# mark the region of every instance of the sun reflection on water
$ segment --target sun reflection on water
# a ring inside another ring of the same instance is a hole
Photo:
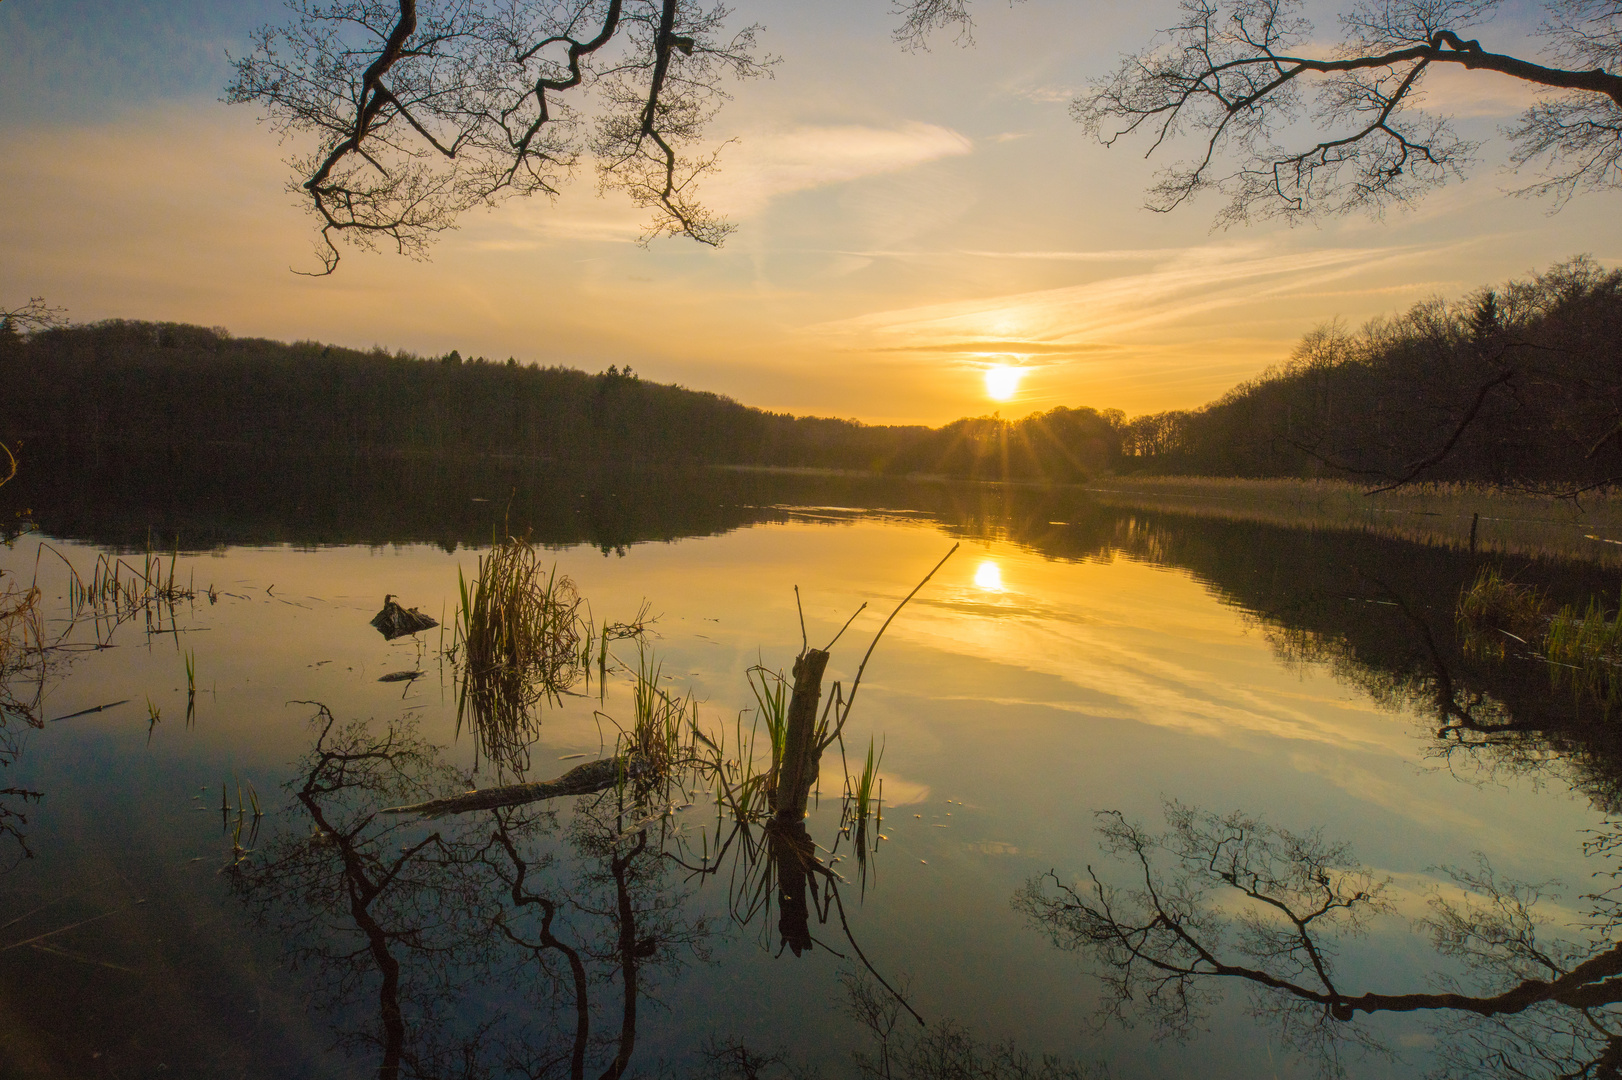
[[[983,590],[1001,593],[1004,589],[999,565],[994,561],[988,559],[981,562],[976,570],[974,580],[976,586]]]

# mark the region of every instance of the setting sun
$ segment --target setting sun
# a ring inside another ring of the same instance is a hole
[[[987,369],[984,375],[987,395],[996,401],[1007,401],[1017,392],[1019,384],[1025,373],[1023,369],[1008,365],[997,365]]]

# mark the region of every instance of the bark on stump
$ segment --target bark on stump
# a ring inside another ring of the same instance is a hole
[[[822,679],[830,654],[822,650],[808,650],[795,661],[793,689],[788,712],[782,757],[772,798],[774,816],[781,823],[798,823],[804,819],[810,791],[818,778],[820,751],[816,744],[817,717]]]

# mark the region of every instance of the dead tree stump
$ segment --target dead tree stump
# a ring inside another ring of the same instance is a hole
[[[810,791],[818,777],[820,753],[816,737],[822,678],[829,659],[829,653],[822,650],[808,650],[795,661],[793,689],[788,711],[782,757],[772,798],[775,819],[785,824],[801,822],[805,816]]]

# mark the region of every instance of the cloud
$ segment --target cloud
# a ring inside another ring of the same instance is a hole
[[[1028,355],[1072,356],[1110,350],[1115,346],[1105,343],[1063,344],[1024,340],[981,340],[977,341],[947,341],[908,345],[881,346],[871,350],[879,352],[899,352],[961,354],[997,354],[1018,353]]]
[[[1197,317],[1319,289],[1326,282],[1366,272],[1379,264],[1421,253],[1411,245],[1370,248],[1342,247],[1269,255],[1253,247],[1215,246],[1183,250],[1156,270],[1064,287],[879,312],[806,328],[805,333],[847,349],[870,351],[984,352],[988,349],[1050,354],[1081,351],[1119,343],[1123,337],[1175,323],[1195,321]]]
[[[782,195],[876,175],[898,172],[940,159],[972,153],[973,141],[952,129],[932,124],[912,122],[889,128],[851,125],[796,128],[743,135],[722,156],[720,171],[708,183],[706,197],[721,213],[743,216],[755,213]]]
[[[1073,88],[1065,86],[1043,86],[1023,90],[1020,95],[1033,102],[1044,104],[1061,103],[1068,103],[1077,96],[1077,91]]]
[[[1489,71],[1471,71],[1451,65],[1433,65],[1427,70],[1416,103],[1429,112],[1458,117],[1505,118],[1515,116],[1532,106],[1541,96],[1539,88],[1523,80]]]

